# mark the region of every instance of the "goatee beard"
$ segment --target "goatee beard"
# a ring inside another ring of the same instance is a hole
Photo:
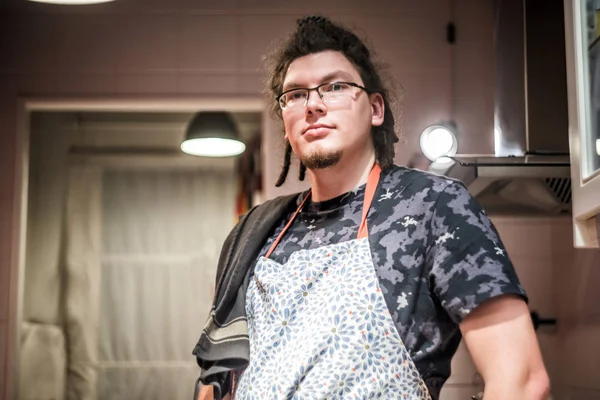
[[[343,152],[342,150],[339,150],[331,152],[316,152],[304,157],[301,157],[301,161],[304,166],[309,169],[323,169],[334,166],[341,160]]]

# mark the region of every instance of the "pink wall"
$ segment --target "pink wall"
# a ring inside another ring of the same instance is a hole
[[[489,152],[493,150],[488,133],[492,126],[492,1],[464,0],[457,6],[458,43],[455,49],[456,81],[451,83],[451,52],[444,39],[445,25],[449,17],[449,1],[431,0],[412,1],[384,0],[376,4],[359,0],[305,1],[292,3],[255,0],[225,0],[199,3],[191,0],[121,0],[103,5],[79,7],[62,7],[32,3],[22,0],[3,0],[0,6],[0,201],[0,393],[8,393],[13,362],[8,342],[16,316],[18,272],[16,268],[18,201],[20,194],[15,192],[15,174],[17,170],[17,101],[19,97],[104,97],[117,99],[147,97],[225,96],[258,95],[261,89],[260,59],[267,46],[293,27],[295,19],[304,14],[320,12],[359,28],[367,35],[381,57],[389,63],[391,72],[404,87],[404,120],[402,125],[407,138],[397,160],[404,163],[416,148],[416,136],[425,125],[449,118],[451,96],[455,98],[455,117],[460,127],[461,152]],[[277,144],[273,142],[265,159],[266,177],[270,178],[279,171],[280,158],[275,157]],[[272,134],[273,129],[265,128],[265,134]]]
[[[571,217],[541,218],[530,218],[494,217],[493,219],[530,299],[529,308],[538,312],[541,317],[558,319],[555,327],[539,327],[538,339],[551,380],[551,391],[554,400],[600,399],[600,305],[600,251],[573,249],[572,222]]]
[[[559,323],[556,336],[556,359],[555,382],[557,399],[573,400],[580,399],[600,399],[600,328],[600,250],[577,250],[570,246],[566,247],[560,244],[572,240],[571,220],[558,228],[552,229],[552,264],[554,276],[553,285],[553,303]]]

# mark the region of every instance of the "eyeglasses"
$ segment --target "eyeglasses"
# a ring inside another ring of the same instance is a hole
[[[286,109],[306,106],[311,91],[316,90],[323,102],[328,103],[333,103],[341,101],[347,98],[355,96],[358,90],[363,90],[369,94],[368,90],[364,87],[352,82],[327,82],[313,88],[297,88],[286,91],[279,95],[276,99],[282,109]]]

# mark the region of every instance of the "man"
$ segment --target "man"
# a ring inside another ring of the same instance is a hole
[[[242,218],[225,242],[219,263],[215,300],[211,316],[194,351],[202,370],[203,392],[217,399],[232,395],[239,399],[430,399],[438,399],[441,387],[450,374],[450,362],[462,337],[485,383],[485,399],[541,399],[548,393],[548,381],[530,318],[524,292],[494,226],[461,183],[436,175],[393,165],[394,144],[397,140],[388,94],[364,44],[351,32],[322,17],[304,17],[286,44],[275,54],[270,86],[278,116],[282,117],[287,150],[279,186],[286,179],[292,151],[301,161],[301,177],[307,171],[312,189],[304,193],[278,198],[255,208]]]

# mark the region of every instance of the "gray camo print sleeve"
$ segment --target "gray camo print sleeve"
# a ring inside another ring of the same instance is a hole
[[[426,261],[429,272],[431,289],[436,295],[454,322],[458,323],[484,301],[503,294],[517,294],[527,301],[526,293],[520,284],[512,263],[491,220],[461,182],[451,182],[439,196],[432,216],[428,250]]]

